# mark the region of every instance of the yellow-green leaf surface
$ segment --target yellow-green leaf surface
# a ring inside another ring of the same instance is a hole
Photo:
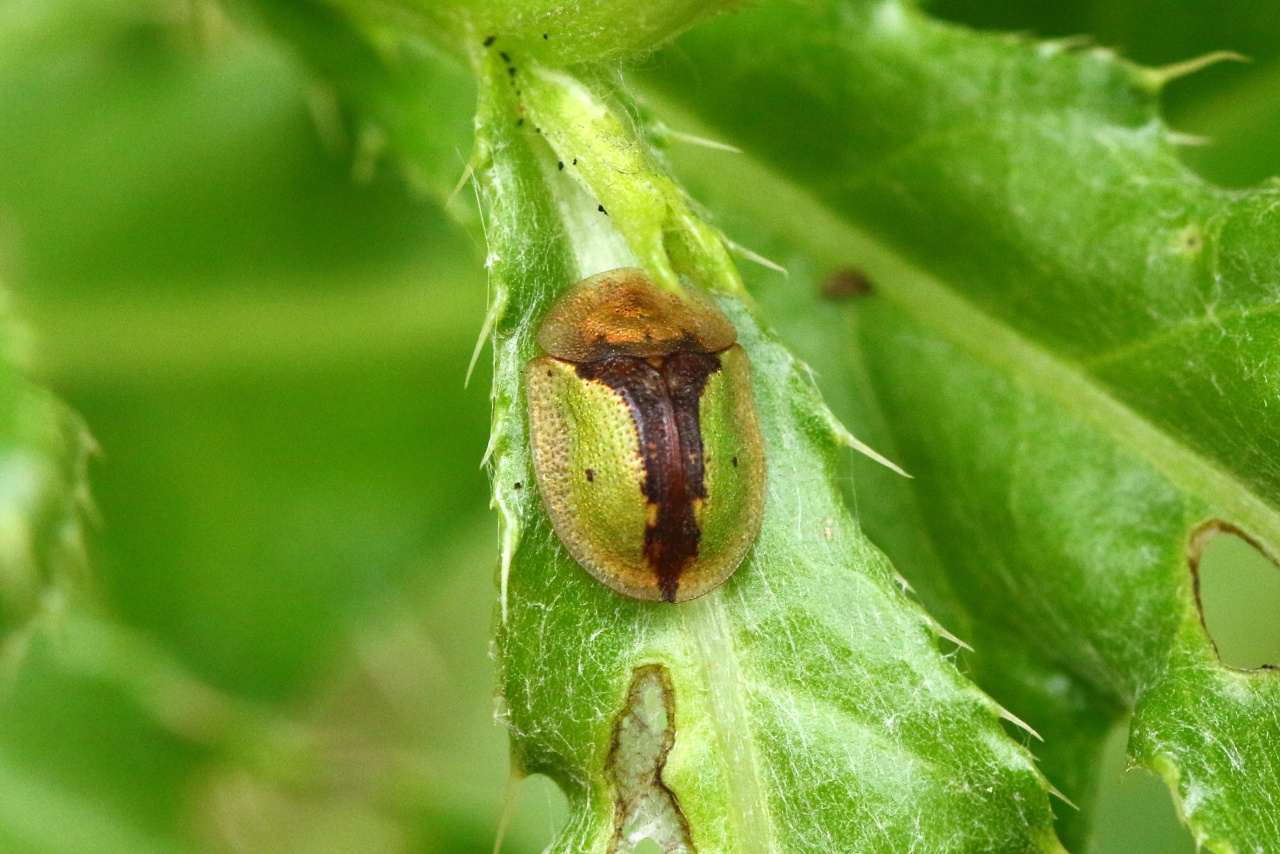
[[[580,149],[555,150],[554,115],[523,121],[522,91],[545,84],[516,74],[521,91],[508,84],[504,66],[494,61],[485,84],[479,133],[488,161],[479,170],[496,298],[494,488],[504,527],[497,643],[503,706],[519,771],[551,775],[568,793],[572,815],[553,851],[629,851],[647,836],[669,851],[1057,851],[1046,787],[1024,749],[999,726],[1000,709],[971,685],[937,649],[938,628],[907,597],[888,563],[864,538],[843,504],[836,475],[845,437],[818,396],[806,368],[779,343],[742,298],[726,292],[722,301],[748,354],[769,469],[765,521],[752,553],[723,588],[680,606],[622,598],[589,576],[554,537],[535,486],[527,445],[523,365],[537,353],[531,336],[550,299],[584,275],[635,261],[595,199],[590,177],[577,182],[572,162],[602,157],[618,142],[607,134],[579,140]],[[638,174],[639,190],[610,186],[613,193],[648,192],[656,183]],[[733,278],[703,283],[722,292],[734,286]],[[653,227],[639,218],[619,229]]]
[[[1216,850],[1271,850],[1280,836],[1275,806],[1280,790],[1280,684],[1274,671],[1239,672],[1219,663],[1200,619],[1193,572],[1205,536],[1218,526],[1241,530],[1272,555],[1280,549],[1280,486],[1273,409],[1276,392],[1276,194],[1272,188],[1230,193],[1207,184],[1181,165],[1155,102],[1165,83],[1192,68],[1149,69],[1126,63],[1109,51],[977,33],[931,21],[904,3],[835,2],[802,8],[775,2],[692,33],[652,78],[660,91],[766,164],[763,169],[719,160],[703,173],[706,189],[740,212],[788,204],[794,219],[774,231],[827,266],[851,265],[868,273],[877,293],[849,313],[839,336],[844,354],[814,359],[856,395],[868,429],[917,476],[910,491],[859,489],[866,526],[920,590],[925,601],[975,645],[972,670],[982,685],[1046,735],[1040,752],[1050,779],[1088,808],[1097,751],[1108,724],[1132,709],[1130,754],[1167,778],[1198,840]],[[1078,845],[1086,813],[1064,832]]]
[[[79,548],[84,435],[49,392],[5,366],[2,520],[5,667],[0,698],[0,850],[37,854],[120,852],[474,854],[592,851],[1026,851],[1144,852],[1133,811],[1096,792],[1106,734],[1131,725],[1130,756],[1173,781],[1176,803],[1207,850],[1277,851],[1276,674],[1221,666],[1201,624],[1191,563],[1220,522],[1274,549],[1273,190],[1220,190],[1182,167],[1240,186],[1280,170],[1274,99],[1280,20],[1268,5],[1188,0],[932,0],[926,9],[951,19],[1029,33],[1015,37],[945,25],[902,3],[850,0],[719,2],[400,0],[15,0],[0,8],[0,272],[28,326],[4,341],[4,365],[27,364],[78,411],[96,439],[87,585]],[[679,608],[618,598],[570,560],[545,521],[528,463],[519,372],[549,301],[579,276],[618,265],[643,265],[663,288],[701,283],[733,318],[750,357],[768,453],[768,516],[755,553],[721,590]],[[492,470],[503,537],[485,503],[487,357],[462,384],[478,332],[497,343]],[[826,404],[858,435],[911,473],[910,481],[853,451]],[[550,774],[568,793],[569,819],[547,779],[510,785],[509,740],[517,771]],[[1255,58],[1193,73],[1195,55],[1220,48]],[[1217,139],[1188,151],[1164,122],[1183,130]],[[1001,715],[1001,707],[1030,722],[1044,742]],[[747,261],[780,261],[790,276]]]

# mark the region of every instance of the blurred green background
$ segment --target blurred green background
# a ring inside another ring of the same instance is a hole
[[[386,163],[358,152],[331,93],[310,79],[287,49],[196,0],[6,0],[0,4],[0,273],[30,331],[32,369],[80,412],[102,449],[90,469],[98,513],[90,535],[94,585],[112,624],[89,658],[38,642],[0,705],[0,852],[490,852],[504,803],[512,806],[503,852],[537,852],[549,841],[564,803],[544,780],[509,789],[505,737],[496,723],[488,645],[497,539],[481,462],[488,428],[486,357],[468,389],[462,384],[486,303],[481,246]],[[1170,91],[1171,124],[1218,141],[1189,151],[1188,160],[1211,179],[1242,186],[1280,172],[1280,12],[1260,3],[1234,22],[1206,2],[1099,4],[936,1],[935,12],[970,24],[1059,36],[1087,33],[1144,61],[1164,64],[1222,47],[1252,53],[1254,64],[1216,67]],[[1280,573],[1243,543],[1222,537],[1203,564],[1206,616],[1227,661],[1243,667],[1280,659]],[[1123,732],[1115,734],[1096,852],[1193,851],[1162,784],[1143,772],[1124,773]]]

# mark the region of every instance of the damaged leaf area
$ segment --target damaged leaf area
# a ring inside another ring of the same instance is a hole
[[[601,270],[632,265],[653,247],[669,211],[686,209],[679,195],[615,228],[589,172],[571,167],[607,147],[646,145],[628,121],[600,122],[601,137],[581,136],[582,151],[563,150],[564,138],[527,119],[523,93],[539,79],[490,56],[482,61],[477,177],[481,188],[493,289],[495,365],[492,464],[495,502],[504,524],[496,648],[503,708],[518,772],[550,775],[569,796],[570,816],[552,852],[627,851],[647,837],[667,852],[1028,851],[1059,851],[1047,786],[1024,747],[1003,729],[1004,711],[971,684],[939,650],[945,632],[905,595],[900,578],[849,514],[838,481],[850,438],[822,402],[808,370],[762,323],[754,307],[742,298],[736,273],[679,236],[669,260],[676,275],[696,276],[734,324],[750,360],[757,411],[767,459],[767,499],[762,531],[747,559],[721,588],[684,604],[643,602],[618,595],[589,576],[555,537],[538,494],[529,455],[522,369],[538,352],[532,336],[552,300],[573,282]],[[681,192],[668,178],[641,173],[634,193]],[[588,85],[575,89],[595,110],[626,114]],[[626,201],[624,175],[602,189]],[[640,160],[648,171],[662,168],[650,151]]]
[[[615,807],[614,831],[607,850],[627,854],[645,839],[652,840],[665,852],[689,854],[694,851],[686,822],[674,794],[664,783],[662,777],[667,757],[674,743],[676,730],[674,688],[669,674],[662,665],[646,665],[637,669],[629,690],[625,707],[616,718],[612,743],[606,765],[606,775],[613,788]]]
[[[1183,167],[1157,109],[1162,85],[1197,64],[1155,70],[1126,63],[1107,51],[969,31],[932,21],[905,3],[844,1],[808,6],[773,1],[698,29],[648,75],[656,112],[741,146],[755,161],[681,155],[678,169],[728,228],[792,269],[788,283],[760,274],[747,282],[861,436],[903,464],[916,477],[908,485],[862,465],[855,482],[863,526],[913,583],[931,612],[975,646],[966,663],[978,683],[1045,736],[1032,746],[1050,780],[1083,808],[1064,813],[1058,831],[1072,850],[1085,850],[1103,740],[1111,726],[1130,717],[1129,756],[1164,776],[1197,842],[1211,851],[1266,851],[1280,838],[1280,673],[1223,666],[1201,621],[1192,571],[1206,530],[1238,530],[1266,554],[1280,554],[1280,486],[1275,419],[1279,217],[1274,186],[1234,193],[1208,185]],[[819,297],[824,277],[841,268],[861,270],[872,287],[838,305]],[[768,128],[749,117],[774,115]]]

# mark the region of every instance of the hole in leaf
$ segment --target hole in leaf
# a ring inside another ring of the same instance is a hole
[[[1250,541],[1223,524],[1211,523],[1195,535],[1189,547],[1189,559],[1196,578],[1202,621],[1217,649],[1220,660],[1228,666],[1243,669],[1254,669],[1267,665],[1280,665],[1280,569]]]
[[[662,854],[693,854],[694,849],[686,822],[674,793],[662,781],[662,771],[676,736],[674,687],[667,669],[660,664],[649,664],[635,669],[625,706],[614,720],[613,744],[606,762],[606,774],[613,786],[615,798],[615,828],[609,851],[618,854],[639,854],[646,842],[656,842]]]
[[[1125,752],[1129,726],[1127,720],[1111,732],[1103,754],[1099,791],[1096,807],[1093,839],[1088,854],[1139,854],[1145,852],[1164,854],[1194,854],[1196,847],[1189,829],[1180,821],[1168,788],[1158,775],[1143,768],[1129,768]]]

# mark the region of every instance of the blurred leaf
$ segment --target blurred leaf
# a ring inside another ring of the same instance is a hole
[[[471,149],[471,127],[475,104],[474,83],[467,69],[428,40],[402,38],[374,39],[354,20],[333,5],[315,0],[239,0],[234,5],[281,37],[300,55],[339,99],[334,109],[344,104],[351,112],[349,133],[357,147],[357,169],[362,161],[375,161],[385,152],[397,159],[413,185],[443,201],[448,198],[464,172]],[[339,128],[347,127],[341,116],[335,116]]]
[[[172,293],[211,290],[229,297],[253,295],[264,278],[301,293],[345,287],[373,271],[392,276],[409,263],[452,251],[438,214],[411,197],[394,177],[374,172],[362,187],[351,177],[353,155],[339,138],[327,149],[314,116],[325,109],[322,93],[312,94],[298,69],[261,37],[226,36],[206,52],[197,54],[171,30],[154,21],[104,33],[105,45],[11,68],[0,98],[0,231],[8,251],[3,261],[22,295],[125,299],[137,304]]]
[[[0,362],[0,659],[0,668],[5,674],[22,659],[29,623],[41,610],[64,608],[81,602],[87,597],[81,513],[89,508],[85,468],[91,443],[80,421],[45,389],[28,381],[11,361]],[[14,332],[11,322],[2,321],[0,351],[13,349]]]
[[[0,320],[0,478],[0,701],[0,774],[6,802],[0,805],[0,841],[10,837],[17,851],[62,844],[39,825],[44,817],[65,820],[79,809],[78,799],[50,779],[18,780],[17,761],[38,755],[47,775],[55,765],[62,773],[76,774],[80,763],[68,761],[74,739],[65,734],[54,742],[33,738],[21,704],[31,699],[31,669],[42,657],[41,625],[72,610],[94,607],[85,569],[82,516],[89,510],[85,465],[92,444],[81,422],[47,390],[27,380],[13,360],[18,334],[12,319]],[[105,850],[124,851],[128,840],[140,851],[163,850],[137,829],[116,825],[90,805],[83,816],[86,827],[101,835]],[[33,711],[46,720],[64,709],[69,697],[56,690],[44,695]],[[100,718],[112,737],[127,737],[126,729]]]
[[[180,848],[120,822],[94,799],[76,796],[9,766],[0,760],[0,842],[6,850],[34,854],[79,854],[90,851],[106,854],[174,854]]]
[[[230,35],[204,55],[195,55],[153,18],[128,39],[115,32],[90,64],[50,78],[50,66],[36,62],[15,70],[9,110],[24,133],[6,135],[0,189],[26,259],[16,278],[30,315],[39,322],[41,363],[84,413],[104,450],[94,487],[104,520],[99,569],[108,597],[133,625],[157,633],[221,685],[273,697],[288,695],[324,667],[339,627],[400,580],[469,484],[471,506],[483,508],[483,396],[462,394],[467,355],[484,308],[469,249],[441,216],[387,177],[363,188],[351,181],[349,157],[325,151],[307,111],[305,83],[297,70],[262,41]],[[50,126],[80,128],[73,142],[96,156],[65,168],[66,149],[49,149]]]
[[[492,597],[492,528],[485,522],[484,393],[462,385],[485,302],[473,245],[375,160],[355,171],[356,143],[322,136],[327,100],[276,45],[217,24],[206,41],[168,3],[140,3],[103,23],[88,9],[59,9],[58,53],[36,51],[2,69],[0,162],[3,256],[32,324],[37,366],[81,409],[104,450],[93,471],[100,523],[92,532],[95,572],[109,618],[87,626],[82,611],[42,626],[1,710],[6,801],[0,805],[0,848],[17,851],[234,850],[248,838],[279,852],[300,821],[340,850],[367,850],[353,840],[394,838],[402,851],[490,852],[508,766],[503,737],[492,722],[492,667],[485,654]],[[14,422],[14,451],[41,437],[30,414]],[[381,715],[382,690],[397,679],[413,686]],[[538,837],[512,832],[507,852],[540,851]],[[39,412],[46,398],[13,386]],[[465,130],[472,100],[463,87]],[[446,166],[456,181],[462,157]]]

